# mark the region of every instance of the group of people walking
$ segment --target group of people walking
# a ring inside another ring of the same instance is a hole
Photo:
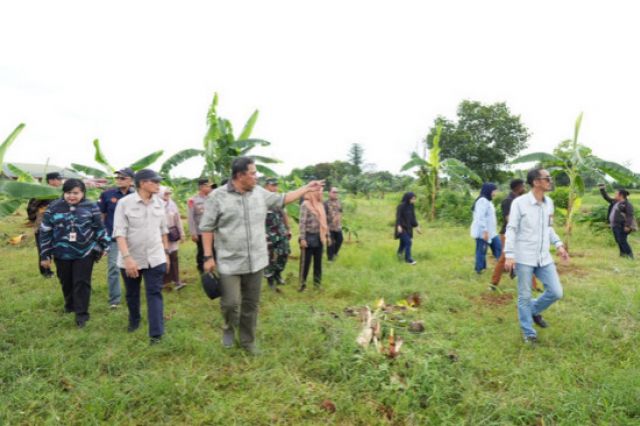
[[[141,321],[140,304],[141,282],[145,283],[150,342],[157,343],[164,333],[162,289],[171,284],[178,290],[187,285],[180,280],[178,248],[185,235],[178,208],[171,198],[171,189],[160,186],[161,176],[149,168],[135,172],[127,168],[116,171],[116,187],[103,192],[97,204],[87,200],[85,183],[77,179],[62,180],[58,174],[46,175],[50,185],[62,187],[63,197],[47,204],[32,199],[27,210],[37,223],[36,234],[42,276],[50,276],[53,261],[63,290],[65,312],[75,312],[77,326],[83,328],[88,320],[93,265],[103,257],[108,258],[107,275],[110,308],[116,309],[120,303],[120,277],[124,283],[129,314],[128,331],[138,330]],[[300,292],[305,290],[313,262],[313,285],[320,288],[322,277],[322,259],[325,248],[329,262],[336,260],[342,243],[342,208],[336,188],[330,188],[327,202],[322,199],[323,181],[313,181],[298,189],[284,194],[279,192],[277,179],[267,179],[264,188],[258,186],[255,162],[246,156],[233,161],[231,178],[215,189],[207,179],[198,180],[198,194],[189,199],[187,208],[190,235],[197,246],[196,267],[200,273],[218,272],[222,289],[220,305],[224,322],[221,342],[226,348],[238,344],[250,353],[257,353],[256,328],[262,278],[266,278],[270,288],[276,292],[285,281],[282,275],[290,253],[291,224],[283,206],[300,199],[299,240],[301,251]],[[563,296],[563,290],[549,249],[552,243],[563,260],[570,258],[553,227],[554,203],[546,194],[552,189],[552,179],[547,169],[535,168],[526,175],[530,191],[525,193],[525,182],[516,178],[510,185],[511,192],[502,202],[502,228],[498,234],[496,212],[492,201],[498,191],[495,184],[485,183],[473,205],[473,218],[470,233],[476,244],[475,271],[480,275],[486,268],[486,254],[489,248],[498,261],[491,279],[491,289],[496,289],[505,270],[518,278],[518,317],[525,342],[532,343],[538,339],[533,325],[548,327],[541,313]],[[626,236],[637,228],[627,190],[619,190],[612,199],[601,185],[601,195],[610,203],[608,218],[622,257],[634,257]],[[416,193],[406,192],[397,208],[394,235],[399,240],[398,257],[411,265],[417,264],[411,253],[413,230],[420,231],[415,212]],[[532,290],[538,290],[536,278],[545,286],[539,298],[532,298]]]
[[[92,266],[104,256],[108,258],[107,275],[110,308],[117,309],[121,301],[120,278],[124,281],[129,316],[128,331],[138,330],[141,321],[140,304],[141,282],[145,284],[150,343],[159,342],[164,332],[162,289],[169,285],[179,290],[187,285],[180,280],[178,248],[185,235],[178,208],[171,198],[171,189],[159,186],[162,179],[154,170],[146,169],[134,173],[129,167],[115,172],[116,187],[103,192],[97,204],[86,199],[86,185],[79,179],[69,179],[64,182],[61,198],[47,205],[37,205],[36,232],[42,271],[46,277],[53,261],[63,290],[66,312],[75,312],[77,327],[84,327],[89,318]],[[313,181],[298,190],[283,194],[279,194],[277,179],[268,179],[264,188],[257,186],[256,169],[252,158],[240,157],[233,162],[231,178],[215,191],[207,179],[198,180],[198,194],[189,200],[187,208],[190,234],[197,247],[196,266],[201,273],[217,270],[223,287],[221,305],[224,321],[223,344],[233,346],[237,333],[242,347],[253,353],[257,351],[255,344],[255,329],[262,276],[266,277],[271,288],[280,291],[276,286],[286,283],[282,276],[290,252],[289,241],[292,232],[283,206],[304,197],[300,210],[300,245],[307,253],[300,291],[305,289],[310,263],[314,263],[314,286],[321,285],[323,249],[328,246],[328,258],[332,262],[338,254],[342,240],[341,221],[342,210],[336,187],[330,190],[329,201],[322,203],[323,181]],[[61,176],[55,175],[49,181],[61,180]]]

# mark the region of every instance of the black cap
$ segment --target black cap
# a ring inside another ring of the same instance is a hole
[[[198,186],[204,185],[208,185],[210,184],[209,179],[205,178],[201,178],[197,180]]]
[[[201,276],[202,285],[204,290],[206,294],[210,299],[214,299],[220,297],[222,292],[222,287],[219,276],[214,273],[203,273]]]
[[[122,175],[127,177],[134,178],[135,174],[133,170],[132,169],[127,167],[119,170],[114,173],[117,175]]]
[[[278,179],[276,178],[267,178],[265,182],[266,184],[271,185],[278,185]]]
[[[149,180],[153,181],[160,182],[162,181],[162,177],[156,172],[154,170],[148,169],[142,169],[137,172],[134,177],[136,185],[139,185],[140,182],[144,180]]]
[[[46,174],[46,179],[47,181],[57,179],[63,179],[62,175],[58,172],[52,172]]]

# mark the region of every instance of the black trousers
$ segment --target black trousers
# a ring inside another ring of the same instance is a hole
[[[40,245],[39,232],[35,232],[35,239],[38,252],[38,265],[41,276],[42,275],[46,277],[53,275],[53,271],[49,268],[45,268],[40,265],[40,255],[41,249]]]
[[[330,235],[332,244],[327,247],[327,252],[328,260],[333,260],[337,256],[343,242],[343,234],[341,230],[339,231],[330,231]]]
[[[197,268],[201,275],[204,271],[203,267],[204,261],[204,253],[203,246],[202,235],[198,235],[197,248],[197,254],[196,256]],[[215,249],[212,244],[212,253],[215,261],[216,257]]]
[[[91,279],[94,262],[93,256],[88,256],[84,258],[73,260],[67,260],[55,259],[57,274],[61,284],[65,303],[65,311],[70,312],[75,312],[77,321],[85,321],[89,319],[89,309],[91,290]]]
[[[320,285],[322,276],[322,264],[323,246],[321,245],[317,247],[307,247],[305,250],[305,256],[303,274],[303,283],[306,283],[307,278],[310,268],[311,261],[313,260],[314,270],[313,268],[314,285]]]
[[[631,248],[627,241],[628,235],[624,230],[624,227],[620,226],[614,226],[612,229],[616,242],[619,246],[620,256],[633,258],[633,253]]]

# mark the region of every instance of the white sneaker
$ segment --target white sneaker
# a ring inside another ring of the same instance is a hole
[[[118,304],[111,304],[110,307],[111,310],[114,310],[119,308],[121,306]]]
[[[413,260],[409,262],[406,262],[411,265],[415,265],[418,263],[414,260]]]

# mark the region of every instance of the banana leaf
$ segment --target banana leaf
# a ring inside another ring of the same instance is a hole
[[[132,164],[130,166],[132,170],[137,171],[146,168],[152,164],[160,157],[163,155],[163,150],[159,150],[148,155],[136,161]]]
[[[11,199],[0,202],[0,219],[8,216],[14,213],[21,205],[24,200],[16,199]]]
[[[249,139],[237,140],[234,143],[234,147],[240,149],[242,154],[246,154],[249,151],[257,146],[261,146],[265,147],[271,145],[271,143],[265,140],[252,138],[253,139]]]
[[[256,164],[256,170],[264,175],[275,176],[279,175],[276,172],[269,168],[261,164]]]
[[[449,158],[441,161],[441,167],[444,173],[445,173],[451,177],[460,177],[472,180],[478,184],[482,184],[482,178],[478,175],[461,161],[453,158]]]
[[[256,122],[259,114],[259,110],[256,110],[251,116],[246,123],[241,133],[238,135],[237,140],[245,140],[249,138],[252,132]]]
[[[20,132],[24,129],[25,125],[24,123],[20,123],[14,130],[3,142],[0,146],[0,165],[2,165],[4,161],[4,157],[8,149],[14,141]]]
[[[98,178],[106,178],[110,176],[103,171],[92,167],[74,163],[71,163],[71,166],[74,171],[93,177]]]
[[[638,182],[637,177],[632,171],[625,167],[614,162],[609,162],[594,156],[591,156],[590,160],[592,167],[608,175],[623,185],[627,185]]]
[[[553,165],[563,165],[564,163],[562,159],[554,155],[542,152],[536,152],[521,156],[511,161],[513,164],[518,163],[533,162],[533,161],[545,163],[549,163]]]
[[[107,170],[109,175],[114,175],[115,169],[110,165],[101,149],[99,139],[94,139],[93,143],[95,150],[95,156],[94,158],[96,162],[103,166]]]
[[[162,165],[159,173],[163,176],[168,176],[171,170],[178,165],[187,160],[196,156],[203,156],[205,153],[205,151],[198,149],[187,149],[180,151],[168,158]]]
[[[33,198],[46,199],[52,199],[60,197],[62,190],[52,187],[38,184],[22,182],[18,182],[9,180],[0,180],[0,193],[5,194],[12,198],[25,199]]]
[[[401,171],[405,171],[411,169],[415,167],[425,167],[425,168],[429,166],[429,164],[415,152],[411,152],[411,159],[401,167]]]
[[[13,164],[6,164],[7,168],[15,175],[18,177],[18,181],[23,182],[33,183],[37,183],[37,180],[29,173],[21,169]]]
[[[277,159],[273,159],[273,158],[255,155],[249,155],[248,157],[252,159],[257,162],[268,164],[276,164],[281,163],[281,161]]]

